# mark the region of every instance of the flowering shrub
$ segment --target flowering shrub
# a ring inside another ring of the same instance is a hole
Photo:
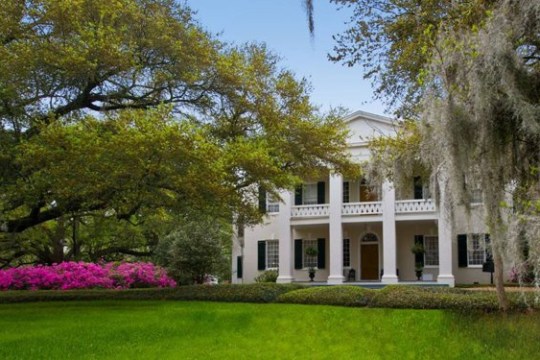
[[[65,262],[48,266],[41,265],[12,268],[0,271],[0,290],[17,290],[28,289],[32,290],[47,289],[65,290],[74,289],[103,288],[110,289],[115,288],[119,289],[149,287],[176,287],[175,281],[168,277],[164,269],[151,263],[106,263],[100,264],[80,262]]]

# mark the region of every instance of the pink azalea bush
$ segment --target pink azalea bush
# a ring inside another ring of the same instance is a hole
[[[150,287],[176,287],[175,281],[168,277],[164,269],[151,263],[140,262],[132,263],[104,263],[100,264],[80,262],[64,262],[50,266],[38,265],[0,270],[0,290],[20,290],[27,289],[31,290],[50,289],[60,290],[96,288],[113,289],[120,289]]]

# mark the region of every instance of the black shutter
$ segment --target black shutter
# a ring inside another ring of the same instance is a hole
[[[467,255],[467,235],[465,234],[460,234],[457,236],[458,246],[458,266],[461,267],[466,267],[468,266]]]
[[[264,214],[265,212],[266,214],[266,193],[265,189],[260,186],[259,185],[258,193],[259,211]]]
[[[343,203],[348,203],[350,199],[349,188],[349,182],[347,181],[345,182],[343,182]]]
[[[424,264],[424,253],[416,253],[415,256],[415,266],[420,263],[423,268]],[[414,239],[415,243],[415,244],[419,244],[422,245],[423,248],[424,244],[424,236],[422,235],[415,235]]]
[[[303,203],[303,188],[301,184],[300,186],[296,187],[295,192],[295,205],[302,205]]]
[[[264,241],[258,241],[258,270],[265,270],[266,268],[266,242]]]
[[[318,254],[317,265],[318,269],[324,269],[325,267],[325,239],[320,237],[317,241],[317,246]]]
[[[243,277],[243,265],[242,256],[237,256],[237,278],[239,278],[239,279]]]
[[[325,182],[318,182],[317,185],[317,203],[320,204],[324,204],[325,202]]]
[[[303,267],[303,246],[302,239],[295,239],[294,244],[295,269],[302,269]]]
[[[417,176],[418,177],[414,177],[414,199],[423,199],[423,186],[421,177]]]

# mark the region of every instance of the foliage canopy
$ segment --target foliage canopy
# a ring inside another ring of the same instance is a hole
[[[230,218],[232,212],[242,213],[246,222],[256,222],[260,217],[253,200],[258,185],[270,192],[294,186],[300,176],[318,174],[332,168],[345,173],[357,171],[344,154],[346,132],[338,112],[321,117],[309,100],[309,85],[280,67],[277,57],[269,52],[264,45],[252,44],[238,46],[226,45],[205,31],[194,18],[190,9],[172,0],[39,0],[21,1],[0,0],[0,157],[0,228],[2,244],[9,248],[30,231],[57,226],[52,223],[61,221],[70,226],[106,221],[111,227],[113,218],[140,225],[149,219],[166,219],[195,210]],[[144,240],[138,249],[147,252],[152,246]],[[146,229],[155,238],[158,232],[155,227]],[[25,251],[21,248],[7,258]]]

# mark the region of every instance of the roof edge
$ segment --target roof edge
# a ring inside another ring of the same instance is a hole
[[[394,125],[396,121],[389,117],[372,113],[367,112],[360,110],[358,110],[344,117],[343,120],[348,123],[360,117],[370,120],[382,123],[389,125]]]

